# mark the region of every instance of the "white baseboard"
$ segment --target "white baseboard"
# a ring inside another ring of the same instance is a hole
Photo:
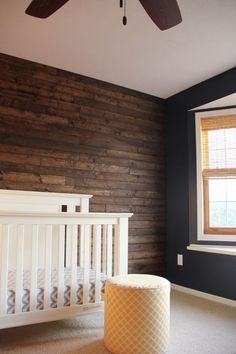
[[[225,298],[218,296],[210,294],[196,290],[178,285],[172,283],[171,286],[172,289],[196,296],[220,303],[226,305],[231,306],[236,308],[236,301]]]

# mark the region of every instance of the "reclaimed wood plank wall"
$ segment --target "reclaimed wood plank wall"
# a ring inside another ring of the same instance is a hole
[[[165,243],[166,239],[165,220],[165,152],[164,129],[164,100],[96,80],[6,55],[0,54],[0,188],[10,189],[83,193],[90,193],[94,195],[91,201],[91,211],[122,212],[133,212],[134,215],[130,221],[129,238],[129,273],[147,273],[163,275],[165,271]]]

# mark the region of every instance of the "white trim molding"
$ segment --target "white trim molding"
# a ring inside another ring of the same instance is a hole
[[[218,296],[210,294],[193,289],[185,287],[175,284],[172,283],[171,285],[171,289],[185,293],[202,298],[212,301],[213,301],[226,305],[236,308],[236,301],[234,300],[232,300]]]
[[[225,246],[211,245],[193,244],[189,244],[191,245],[187,246],[187,250],[193,251],[197,251],[204,252],[222,254],[236,256],[236,246]]]
[[[201,141],[201,128],[200,126],[201,122],[201,118],[206,117],[210,118],[211,117],[222,116],[236,114],[236,108],[228,108],[230,109],[213,110],[209,111],[197,112],[195,114],[195,125],[196,147],[196,166],[197,188],[197,240],[202,241],[217,241],[232,242],[236,242],[236,235],[218,234],[204,234],[204,227],[203,194],[202,169],[202,164]]]

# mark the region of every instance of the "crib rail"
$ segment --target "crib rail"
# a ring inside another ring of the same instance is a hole
[[[75,212],[89,212],[89,201],[92,196],[93,195],[79,194],[60,193],[44,192],[27,191],[9,190],[4,190],[0,189],[0,211],[20,212],[23,210],[39,212],[46,212],[50,213],[63,211],[72,213]]]
[[[64,312],[70,307],[73,313],[75,307],[93,305],[101,302],[101,290],[106,277],[118,274],[126,274],[128,266],[128,218],[133,214],[121,213],[41,213],[7,212],[1,211],[0,220],[0,316],[5,316],[10,313],[19,314],[26,312],[32,313],[56,310]],[[9,312],[8,304],[9,300],[10,278],[13,273],[14,307],[13,312]],[[42,304],[39,309],[38,300],[39,296],[43,297]],[[24,308],[25,299],[28,295],[29,300],[27,304],[28,308]],[[26,284],[25,273],[29,275],[28,284]],[[43,295],[38,293],[43,287]],[[69,294],[65,301],[65,292]],[[52,292],[55,300],[52,304]],[[91,301],[91,292],[93,292],[93,298]],[[77,295],[82,292],[81,297]]]

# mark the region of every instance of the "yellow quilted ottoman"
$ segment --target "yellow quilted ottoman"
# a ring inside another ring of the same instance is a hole
[[[170,285],[169,281],[161,277],[149,275],[133,274],[113,277],[106,281],[105,294],[105,308],[104,337],[105,345],[109,351],[115,354],[157,354],[166,352],[168,347],[169,337],[170,299]]]

